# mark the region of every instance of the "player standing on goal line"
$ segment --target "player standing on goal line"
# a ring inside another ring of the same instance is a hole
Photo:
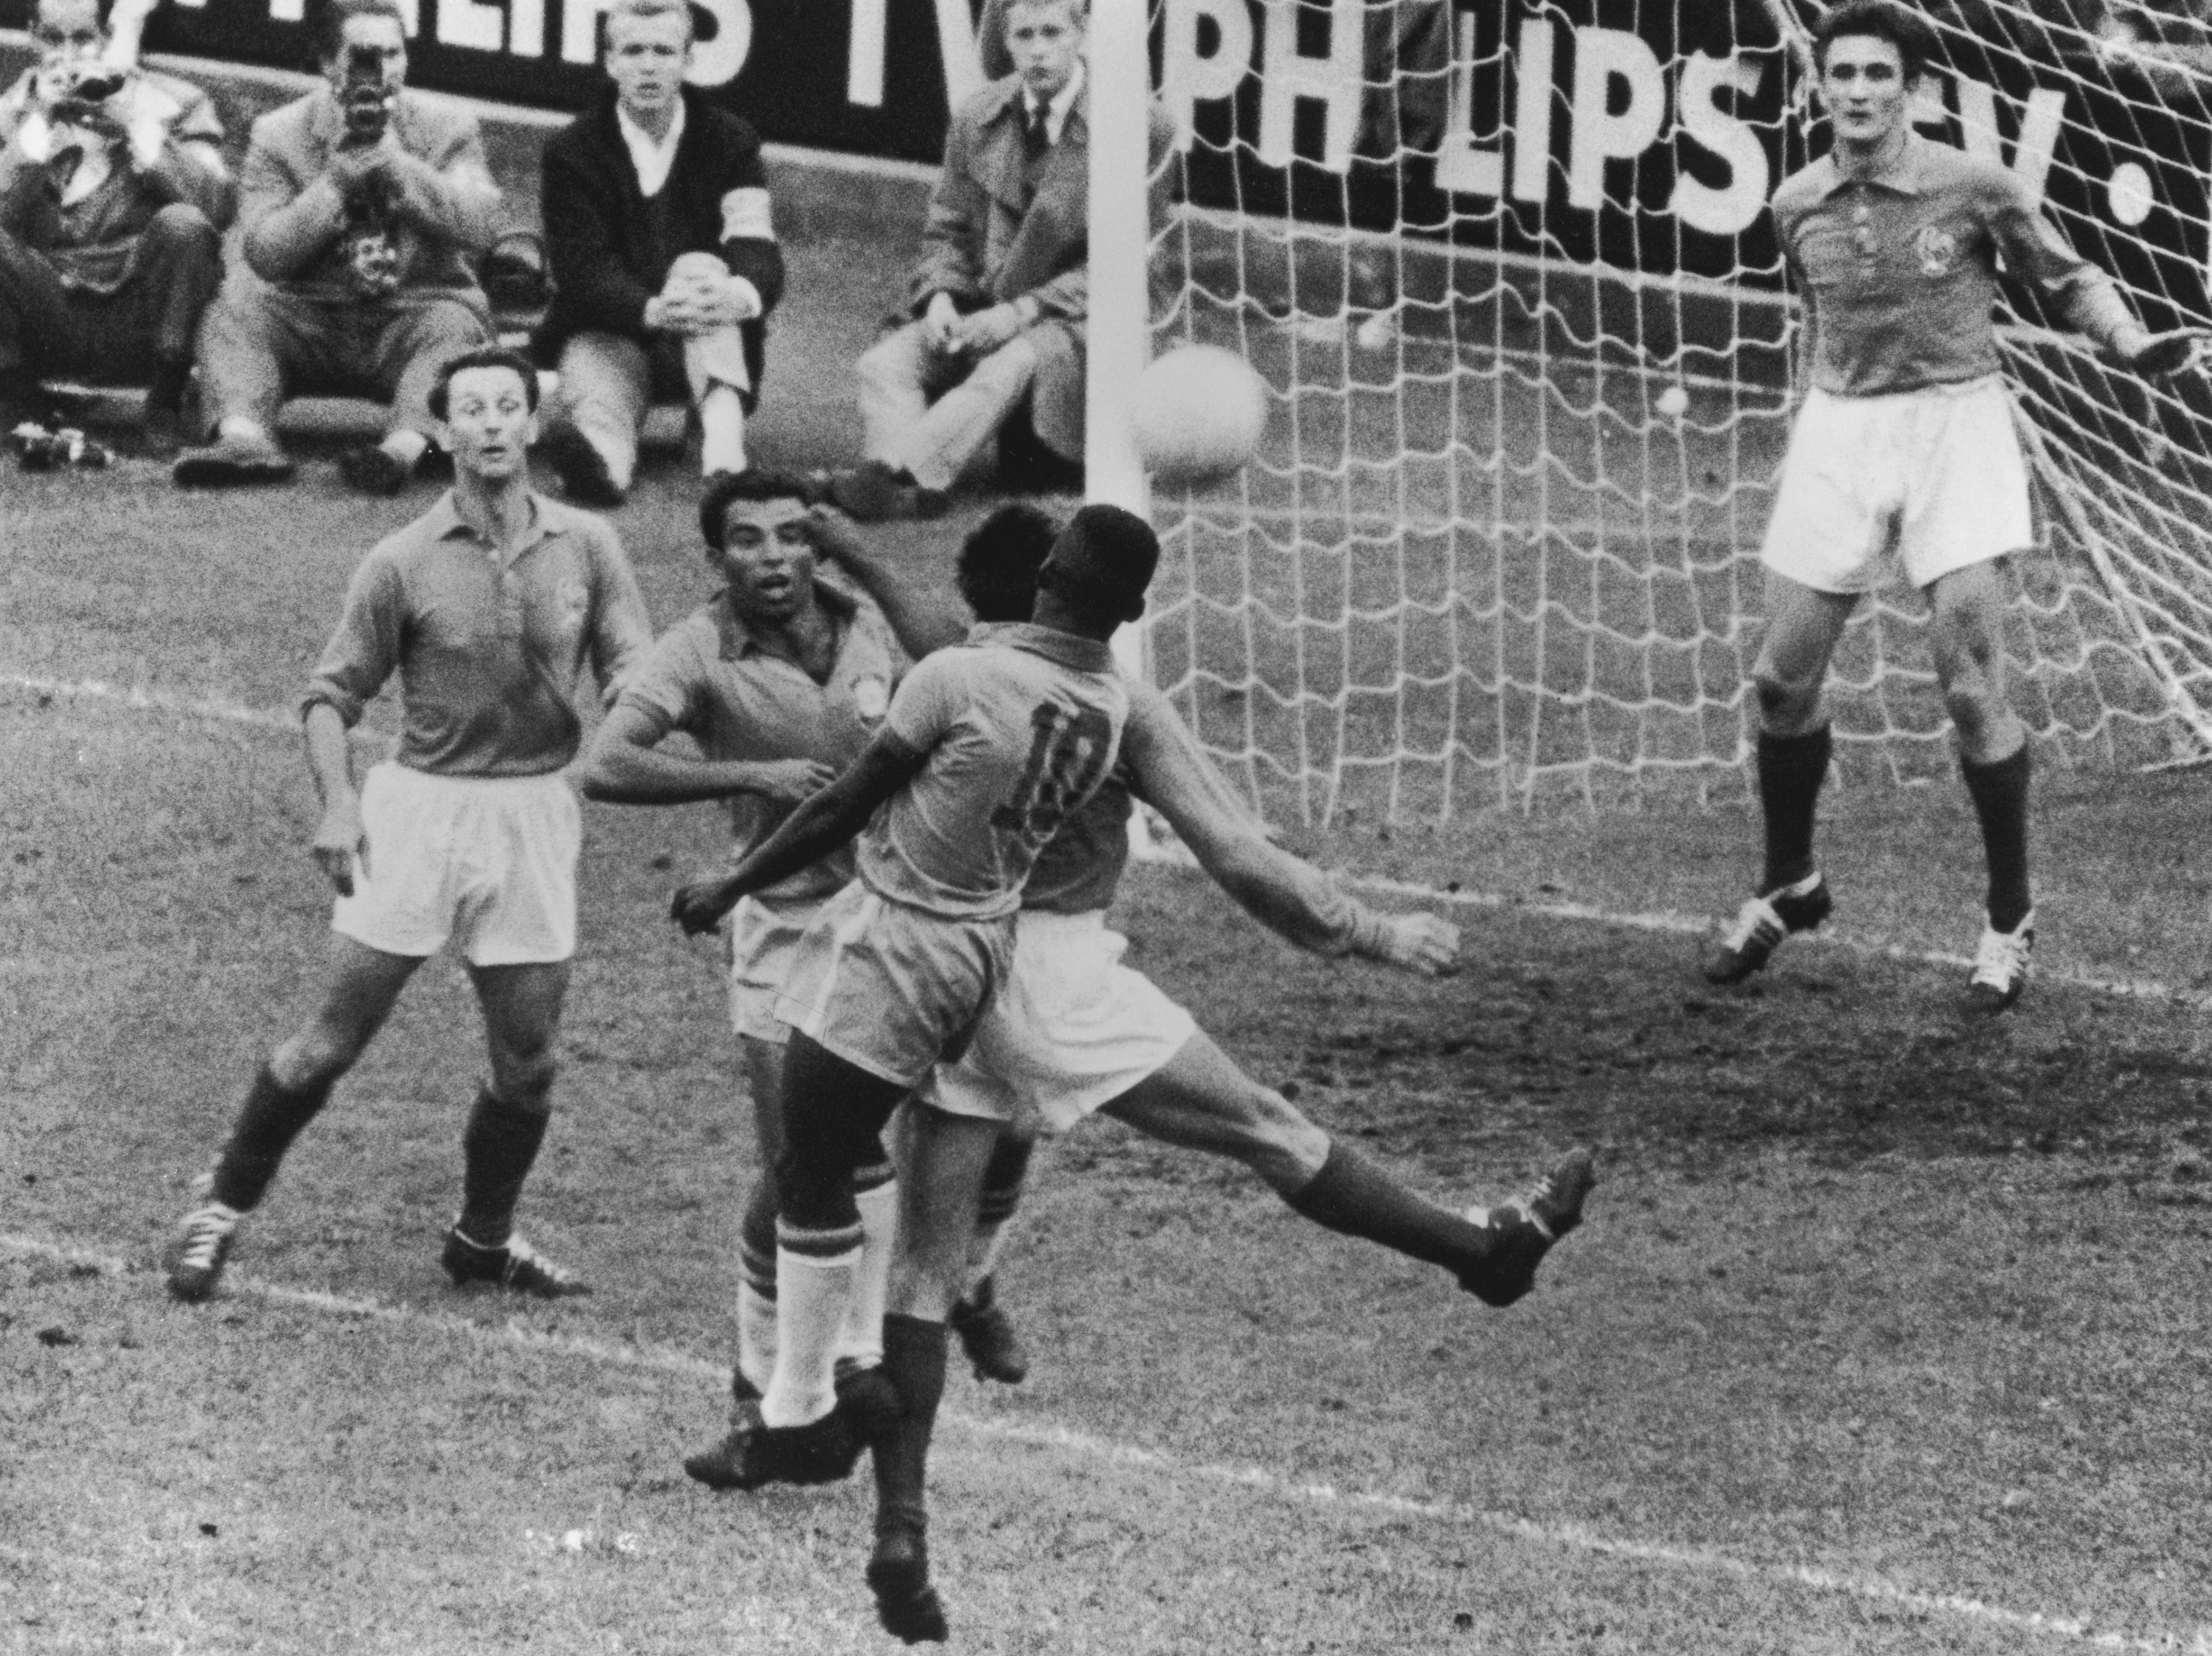
[[[1752,673],[1760,721],[1756,758],[1766,847],[1761,880],[1705,965],[1708,980],[1735,984],[1761,968],[1786,934],[1818,926],[1832,904],[1811,851],[1815,807],[1832,750],[1820,691],[1833,651],[1860,597],[1876,585],[1893,550],[1912,586],[1930,593],[1933,658],[1989,859],[1988,916],[1966,997],[1970,1010],[2000,1012],[2017,1001],[2027,979],[2034,927],[2026,847],[2030,762],[2026,728],[2005,698],[2002,637],[2008,591],[2001,560],[2033,544],[2027,476],[2003,382],[1992,315],[1999,268],[2047,294],[2067,320],[2131,371],[2168,373],[2194,360],[2201,335],[2192,329],[2152,335],[2136,321],[2111,278],[2070,249],[2019,179],[2003,166],[1923,138],[1912,130],[1912,96],[1937,47],[1929,25],[1887,0],[1853,0],[1827,13],[1812,31],[1819,88],[1833,135],[1832,152],[1782,182],[1770,203],[1778,239],[1802,297],[1813,380],[1792,434],[1761,555],[1768,571],[1765,634]]]
[[[312,852],[337,892],[330,974],[319,1009],[258,1071],[198,1207],[187,1215],[163,1259],[171,1290],[182,1300],[204,1301],[215,1290],[243,1215],[258,1205],[288,1149],[383,1024],[404,986],[425,960],[457,939],[484,1016],[491,1080],[479,1089],[465,1134],[464,1208],[443,1245],[442,1265],[457,1284],[476,1279],[547,1298],[586,1290],[512,1230],[513,1213],[548,1125],[558,1025],[575,943],[580,808],[562,772],[577,753],[582,728],[572,700],[587,667],[610,686],[652,642],[648,617],[631,567],[609,525],[531,490],[526,449],[536,433],[538,383],[532,366],[512,351],[481,347],[441,367],[428,402],[456,470],[454,488],[425,515],[373,549],[352,577],[343,615],[313,678],[303,705],[308,758],[325,809]],[[347,732],[395,670],[403,682],[403,730],[397,759],[374,767],[356,794]]]
[[[1019,1187],[1003,1183],[1018,1131],[1066,1131],[1099,1113],[1164,1143],[1225,1155],[1252,1169],[1305,1219],[1453,1271],[1462,1289],[1498,1307],[1524,1296],[1552,1243],[1576,1227],[1595,1175],[1587,1150],[1573,1150],[1528,1196],[1462,1216],[1419,1197],[1239,1069],[1176,1004],[1120,959],[1127,943],[1105,923],[1128,856],[1128,820],[1136,796],[1156,806],[1216,880],[1252,913],[1293,943],[1326,956],[1355,955],[1425,974],[1448,969],[1457,958],[1458,929],[1427,913],[1377,914],[1278,846],[1221,779],[1164,695],[1134,684],[1120,764],[1089,804],[1071,814],[1040,855],[1022,895],[1010,975],[983,1014],[965,1055],[938,1067],[903,1114],[901,1204],[883,1330],[884,1366],[902,1406],[871,1434],[878,1499],[876,1546],[867,1574],[884,1628],[909,1642],[945,1639],[947,1622],[927,1569],[926,1463],[959,1301],[992,1270],[992,1252]],[[962,548],[959,590],[985,627],[1030,613],[1057,524],[1033,507],[1009,506],[993,516]],[[921,659],[961,641],[968,621],[916,588],[836,519],[823,520],[817,538],[879,603],[908,651]],[[697,1477],[703,1462],[736,1484],[748,1456],[742,1427],[710,1454],[686,1463]],[[979,1199],[988,1192],[1000,1206],[977,1226]]]

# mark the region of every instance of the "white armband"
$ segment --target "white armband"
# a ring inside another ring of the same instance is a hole
[[[721,198],[722,240],[744,239],[775,240],[769,192],[763,187],[746,187],[731,190]]]

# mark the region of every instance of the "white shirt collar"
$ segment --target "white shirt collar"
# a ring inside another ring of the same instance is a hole
[[[1086,65],[1079,57],[1066,83],[1045,106],[1045,122],[1048,142],[1054,146],[1059,143],[1069,114],[1084,86],[1086,76]],[[1036,100],[1025,87],[1021,96],[1024,122],[1036,110]]]
[[[679,97],[673,118],[665,139],[657,142],[633,119],[617,100],[616,110],[617,124],[636,171],[642,196],[649,199],[658,195],[669,177],[686,124],[686,106]]]

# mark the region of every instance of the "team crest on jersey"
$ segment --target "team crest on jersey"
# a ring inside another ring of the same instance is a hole
[[[1958,252],[1957,238],[1951,233],[1937,226],[1927,225],[1917,233],[1913,244],[1922,273],[1930,278],[1939,278],[1949,273],[1956,261]]]
[[[855,711],[860,719],[872,723],[882,719],[887,713],[890,697],[890,688],[887,681],[880,676],[871,675],[858,678],[853,682],[852,694]]]

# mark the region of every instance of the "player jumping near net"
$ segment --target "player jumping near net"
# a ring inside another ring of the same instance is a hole
[[[738,901],[817,862],[860,833],[856,880],[828,903],[801,938],[777,1006],[791,1030],[783,1060],[784,1143],[777,1163],[776,1351],[757,1418],[738,1429],[731,1483],[821,1482],[843,1476],[854,1464],[854,1435],[836,1395],[835,1364],[860,1249],[854,1174],[881,1156],[880,1134],[897,1106],[940,1059],[958,1055],[1010,967],[1021,889],[1037,853],[1067,814],[1085,804],[1111,770],[1129,704],[1106,640],[1141,612],[1158,544],[1142,520],[1109,507],[1080,513],[1048,560],[1034,622],[990,628],[969,648],[940,652],[908,674],[893,696],[881,729],[838,779],[799,806],[726,877],[689,884],[677,894],[672,914],[690,934],[712,930]],[[877,1374],[872,1404],[897,1410]]]
[[[975,1259],[979,1192],[1010,1208],[1016,1191],[1003,1185],[1010,1134],[1025,1121],[1059,1133],[1099,1113],[1166,1143],[1224,1155],[1248,1166],[1304,1218],[1453,1271],[1462,1289],[1498,1307],[1523,1297],[1551,1244],[1576,1227],[1595,1174],[1588,1151],[1573,1150],[1526,1197],[1462,1216],[1419,1197],[1245,1073],[1147,978],[1120,963],[1126,943],[1105,922],[1127,859],[1133,798],[1157,807],[1209,873],[1249,912],[1297,945],[1328,956],[1355,955],[1425,974],[1449,969],[1457,959],[1458,930],[1429,913],[1377,914],[1272,842],[1159,691],[1133,684],[1120,765],[1089,804],[1069,816],[1032,869],[1016,922],[1012,973],[984,1013],[964,1055],[938,1067],[902,1116],[900,1211],[883,1336],[884,1368],[902,1406],[872,1437],[879,1510],[869,1579],[884,1627],[910,1643],[946,1637],[946,1618],[927,1572],[926,1458],[945,1380],[948,1319],[988,1261]],[[1029,613],[1057,525],[1031,507],[1006,507],[963,548],[957,585],[985,627]],[[967,618],[920,591],[837,520],[825,518],[818,540],[879,603],[909,652],[920,659],[961,640]]]
[[[2035,928],[2026,846],[2030,761],[2026,728],[2005,698],[2002,638],[2008,592],[2002,560],[2033,544],[2027,476],[2001,371],[1992,315],[2000,269],[2040,290],[2058,313],[2130,371],[2165,374],[2192,361],[2201,337],[2195,330],[2152,335],[2136,321],[2111,278],[2070,249],[2021,181],[2003,166],[1923,138],[1912,130],[1911,101],[1937,45],[1926,22],[1885,0],[1854,0],[1827,13],[1813,31],[1818,84],[1833,136],[1832,153],[1783,181],[1770,203],[1778,240],[1803,300],[1812,382],[1791,437],[1761,555],[1768,571],[1765,633],[1752,673],[1760,721],[1756,756],[1766,847],[1760,882],[1705,965],[1710,981],[1735,984],[1761,968],[1786,934],[1818,926],[1832,904],[1812,853],[1815,804],[1832,755],[1821,685],[1849,616],[1894,553],[1910,584],[1930,595],[1933,658],[1989,860],[1988,916],[1966,993],[1971,1010],[2000,1012],[2017,1001],[2027,978]]]
[[[539,391],[535,369],[514,352],[484,347],[442,367],[428,400],[455,467],[454,488],[423,517],[374,548],[354,574],[340,622],[311,681],[303,711],[309,761],[325,806],[313,853],[337,892],[330,975],[319,1008],[258,1070],[210,1175],[204,1201],[187,1215],[164,1258],[169,1287],[182,1300],[202,1301],[215,1291],[243,1215],[258,1205],[287,1151],[383,1024],[408,980],[451,939],[460,948],[483,1013],[491,1077],[478,1091],[465,1131],[463,1210],[445,1241],[442,1265],[456,1283],[477,1280],[549,1298],[584,1289],[513,1231],[513,1213],[548,1125],[560,1015],[575,943],[580,807],[562,772],[576,754],[582,726],[572,701],[586,671],[610,685],[651,642],[650,623],[630,566],[606,523],[532,492],[527,462]],[[347,731],[395,671],[403,682],[403,725],[397,760],[376,765],[356,792]]]
[[[817,579],[816,530],[800,478],[757,469],[714,478],[702,498],[698,516],[709,566],[723,581],[721,592],[664,635],[626,680],[620,700],[595,736],[577,774],[586,798],[617,804],[659,806],[710,799],[726,802],[738,854],[760,845],[790,811],[857,757],[880,726],[908,660],[875,607]],[[742,1220],[734,1392],[741,1415],[754,1410],[773,1369],[776,1309],[776,1193],[773,1171],[784,1139],[781,1075],[788,1027],[775,1017],[775,1000],[806,929],[856,873],[849,846],[740,902],[729,923],[729,1004],[755,1119],[759,1170]],[[847,1328],[838,1344],[840,1364],[866,1369],[880,1362],[883,1293],[896,1202],[889,1164],[880,1157],[854,1174],[863,1238]],[[977,1355],[1002,1378],[1019,1378],[1003,1319],[978,1309],[965,1323]],[[696,758],[663,743],[679,731],[697,745]]]

